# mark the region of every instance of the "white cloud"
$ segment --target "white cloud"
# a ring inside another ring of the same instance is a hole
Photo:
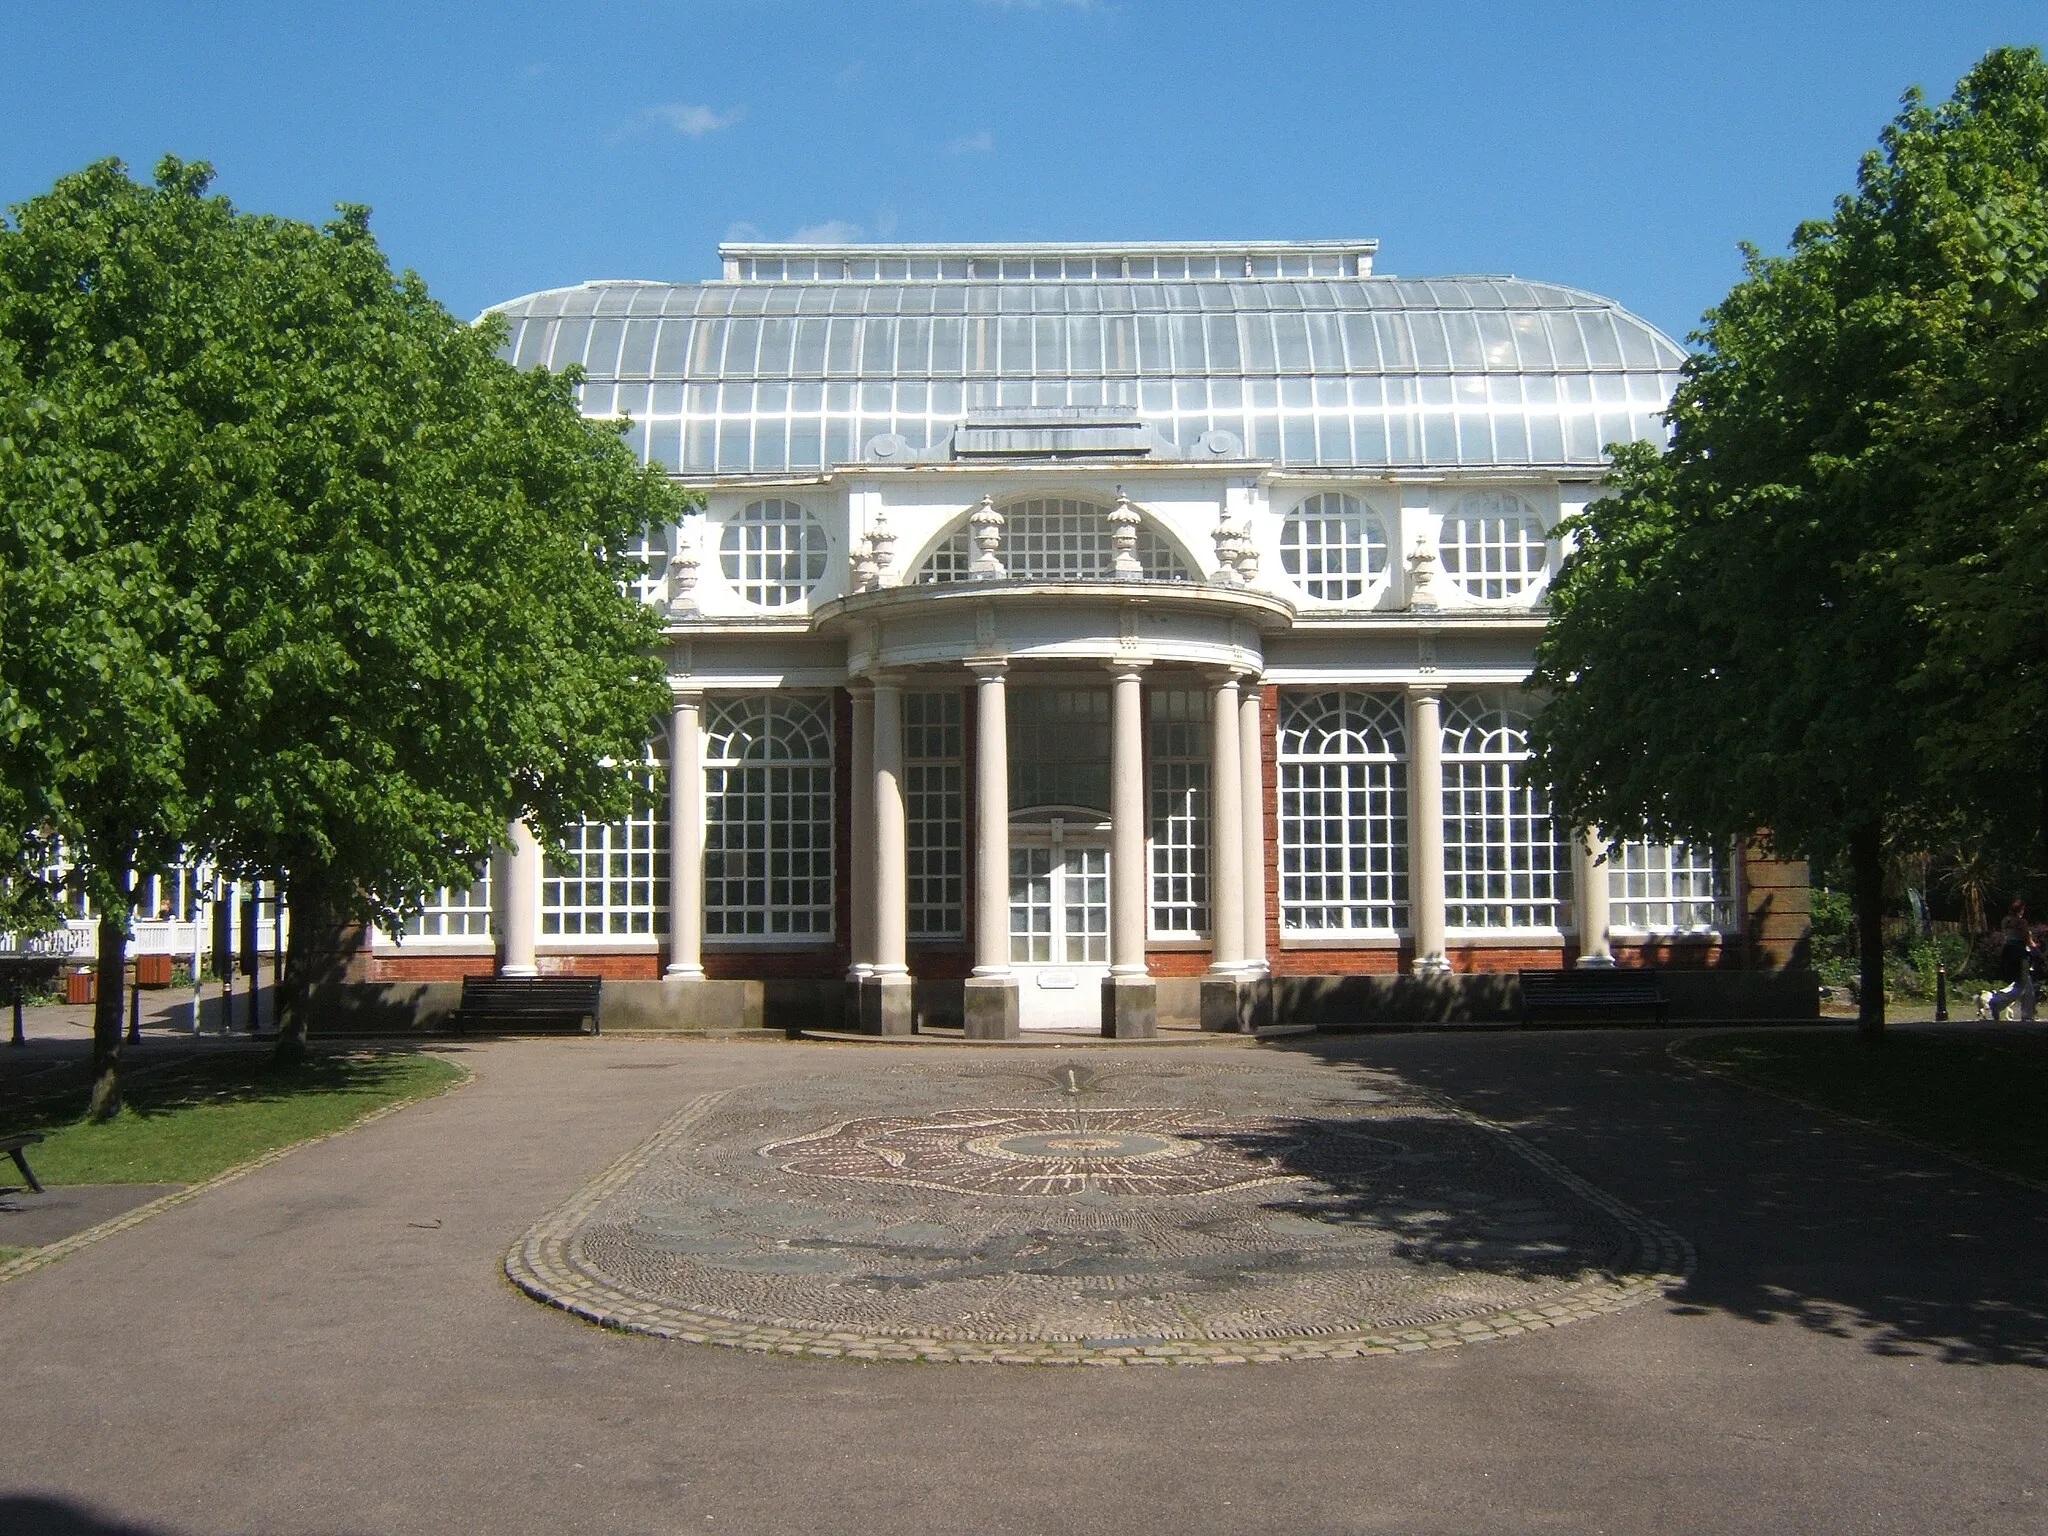
[[[667,103],[648,108],[643,115],[647,122],[668,127],[679,133],[695,138],[730,126],[741,118],[742,111],[738,108],[722,113],[708,106],[683,103]]]
[[[991,153],[994,147],[992,133],[985,129],[977,133],[952,140],[946,146],[947,153],[957,155]]]
[[[747,220],[738,220],[728,225],[723,237],[726,241],[743,242],[756,242],[762,240],[762,234],[757,226]]]
[[[834,219],[797,229],[791,237],[794,242],[805,244],[843,244],[858,240],[863,231],[861,227],[846,220]]]

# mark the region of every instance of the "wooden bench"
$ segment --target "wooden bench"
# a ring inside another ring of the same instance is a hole
[[[598,1034],[602,979],[567,976],[520,978],[470,976],[464,979],[461,1005],[451,1019],[455,1032]]]
[[[1665,1022],[1667,1003],[1655,972],[1635,969],[1601,968],[1564,970],[1520,970],[1523,1026],[1533,1026],[1540,1018],[1554,1021],[1582,1020],[1621,1014],[1646,1017],[1661,1025]]]
[[[0,1150],[10,1155],[31,1191],[43,1194],[44,1190],[30,1169],[24,1153],[26,1147],[40,1143],[45,1139],[42,1133],[17,1133],[0,1137]]]

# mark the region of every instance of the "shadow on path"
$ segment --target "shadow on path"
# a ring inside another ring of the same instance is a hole
[[[1314,1057],[1351,1072],[1390,1070],[1511,1129],[1595,1185],[1691,1239],[1699,1253],[1696,1274],[1669,1302],[1676,1315],[1728,1314],[1762,1326],[1789,1325],[1857,1343],[1874,1353],[1960,1364],[2048,1367],[2048,1195],[1693,1071],[1672,1060],[1668,1047],[1694,1032],[1645,1030],[1496,1035],[1478,1039],[1437,1034],[1302,1037],[1269,1047]]]
[[[13,1536],[179,1536],[171,1526],[137,1523],[102,1513],[91,1507],[71,1500],[33,1495],[0,1495],[0,1531]]]

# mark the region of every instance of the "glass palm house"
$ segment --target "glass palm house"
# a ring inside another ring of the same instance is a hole
[[[876,247],[728,243],[714,281],[594,281],[501,304],[506,357],[522,368],[583,369],[583,412],[627,421],[631,450],[704,495],[702,512],[648,535],[638,596],[664,613],[674,713],[648,747],[649,808],[619,825],[586,825],[553,857],[521,826],[470,889],[444,892],[404,933],[372,938],[366,980],[567,972],[607,977],[607,1010],[672,1025],[833,1021],[872,1032],[1241,1029],[1274,1019],[1483,1012],[1484,980],[1518,969],[1650,964],[1674,971],[1770,971],[1792,960],[1803,873],[1745,850],[1583,840],[1557,825],[1526,768],[1530,700],[1522,693],[1561,550],[1557,527],[1596,496],[1608,444],[1657,441],[1684,352],[1615,302],[1568,287],[1498,276],[1406,279],[1374,273],[1375,241]]]

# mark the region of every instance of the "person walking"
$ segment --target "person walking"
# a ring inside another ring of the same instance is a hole
[[[1994,1022],[2003,1022],[2004,1010],[2016,1002],[2020,1004],[2022,1022],[2033,1023],[2036,1010],[2035,965],[2039,949],[2022,900],[2015,898],[2011,904],[2002,925],[2003,940],[1999,960],[1999,976],[2007,984],[1991,996],[1991,1015]]]

